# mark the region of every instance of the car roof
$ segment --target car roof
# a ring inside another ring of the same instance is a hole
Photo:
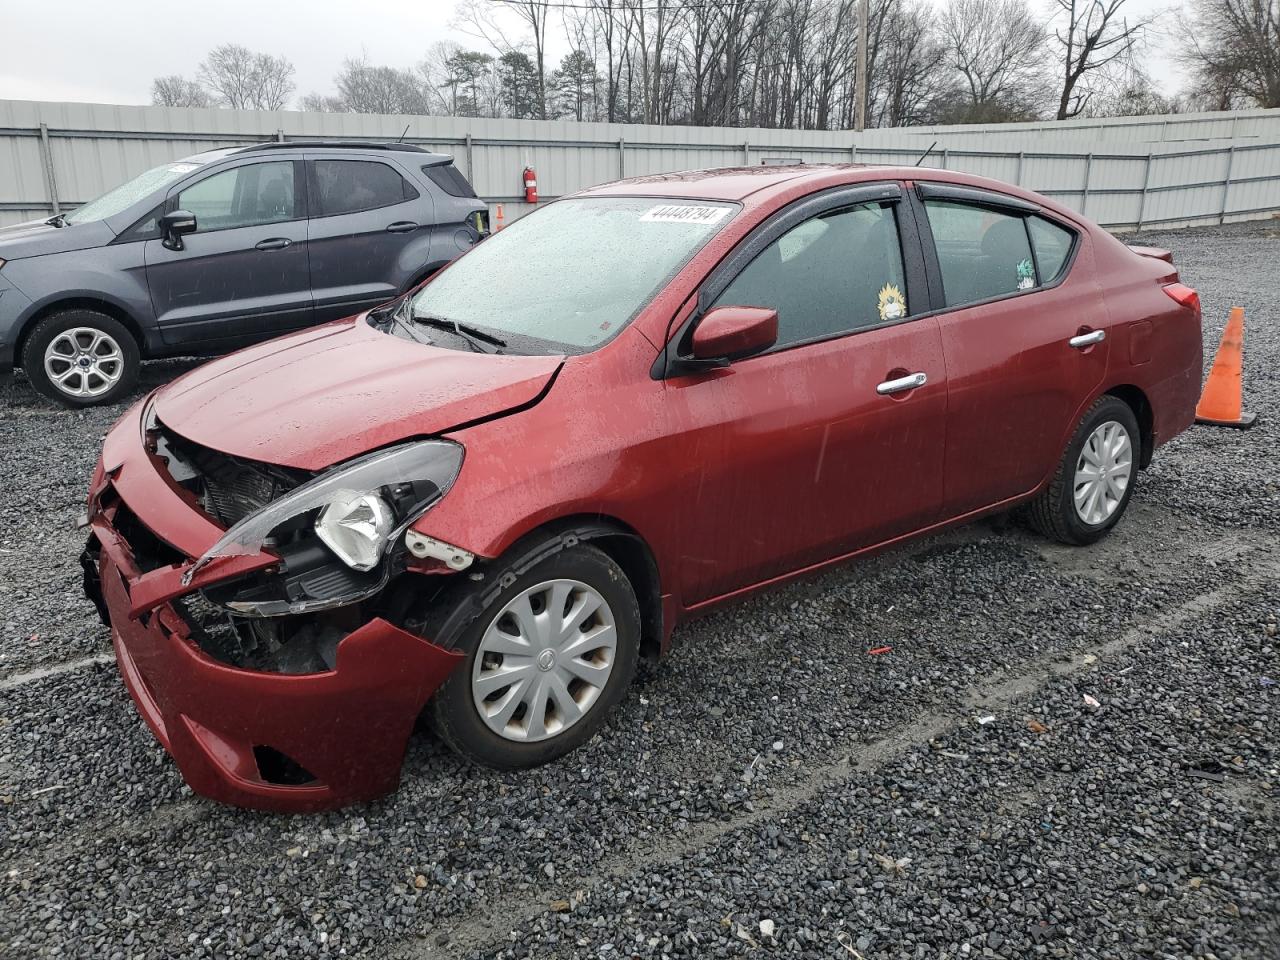
[[[405,161],[432,166],[451,162],[453,158],[449,155],[436,153],[416,144],[398,142],[308,139],[302,140],[268,141],[210,150],[185,158],[185,162],[211,163],[233,156],[255,153],[289,152],[296,150],[412,154]]]
[[[635,177],[584,190],[580,195],[642,195],[694,199],[741,201],[753,194],[782,187],[803,179],[827,179],[834,173],[843,171],[860,175],[847,177],[850,181],[880,178],[893,168],[856,164],[794,164],[790,165],[770,165],[692,170]]]
[[[1079,214],[1053,200],[1016,185],[967,172],[927,167],[845,163],[826,164],[768,165],[685,171],[636,177],[589,188],[574,196],[641,196],[696,200],[737,201],[754,207],[771,205],[777,197],[793,198],[809,191],[868,181],[921,181],[984,189],[1023,200],[1080,226],[1087,223]]]

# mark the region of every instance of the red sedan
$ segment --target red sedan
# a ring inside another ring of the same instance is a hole
[[[662,654],[677,623],[725,601],[938,528],[1020,505],[1047,537],[1088,545],[1117,523],[1155,449],[1192,423],[1201,370],[1200,304],[1162,251],[1127,247],[1076,213],[1019,188],[958,173],[910,168],[771,167],[653,176],[599,187],[548,205],[492,237],[407,297],[371,312],[279,339],[206,364],[138,402],[110,432],[90,490],[85,585],[111,627],[119,665],[140,712],[197,792],[230,803],[281,810],[322,809],[393,791],[411,728],[424,711],[448,745],[478,763],[517,769],[558,758],[597,733],[631,681],[639,656]]]

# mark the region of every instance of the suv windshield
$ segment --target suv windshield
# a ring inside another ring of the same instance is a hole
[[[495,234],[454,263],[418,293],[411,304],[414,318],[452,321],[490,332],[511,342],[510,351],[588,352],[614,337],[694,254],[727,222],[736,208],[734,204],[657,198],[589,197],[555,202]]]
[[[147,171],[69,213],[65,218],[66,223],[82,223],[102,220],[119,213],[157,190],[165,187],[197,169],[201,164],[197,161],[186,160],[166,164]]]

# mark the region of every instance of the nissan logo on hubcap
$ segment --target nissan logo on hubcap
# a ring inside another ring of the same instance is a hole
[[[551,670],[555,664],[555,653],[553,649],[549,648],[542,650],[536,660],[538,669],[544,672]]]

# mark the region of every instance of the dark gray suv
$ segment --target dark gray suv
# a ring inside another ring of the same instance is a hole
[[[487,232],[487,209],[449,157],[406,144],[292,141],[219,149],[156,167],[66,215],[0,229],[0,374],[20,364],[38,392],[74,407],[114,401],[133,389],[141,358],[222,353],[302,327],[350,315],[399,295],[472,246]]]

